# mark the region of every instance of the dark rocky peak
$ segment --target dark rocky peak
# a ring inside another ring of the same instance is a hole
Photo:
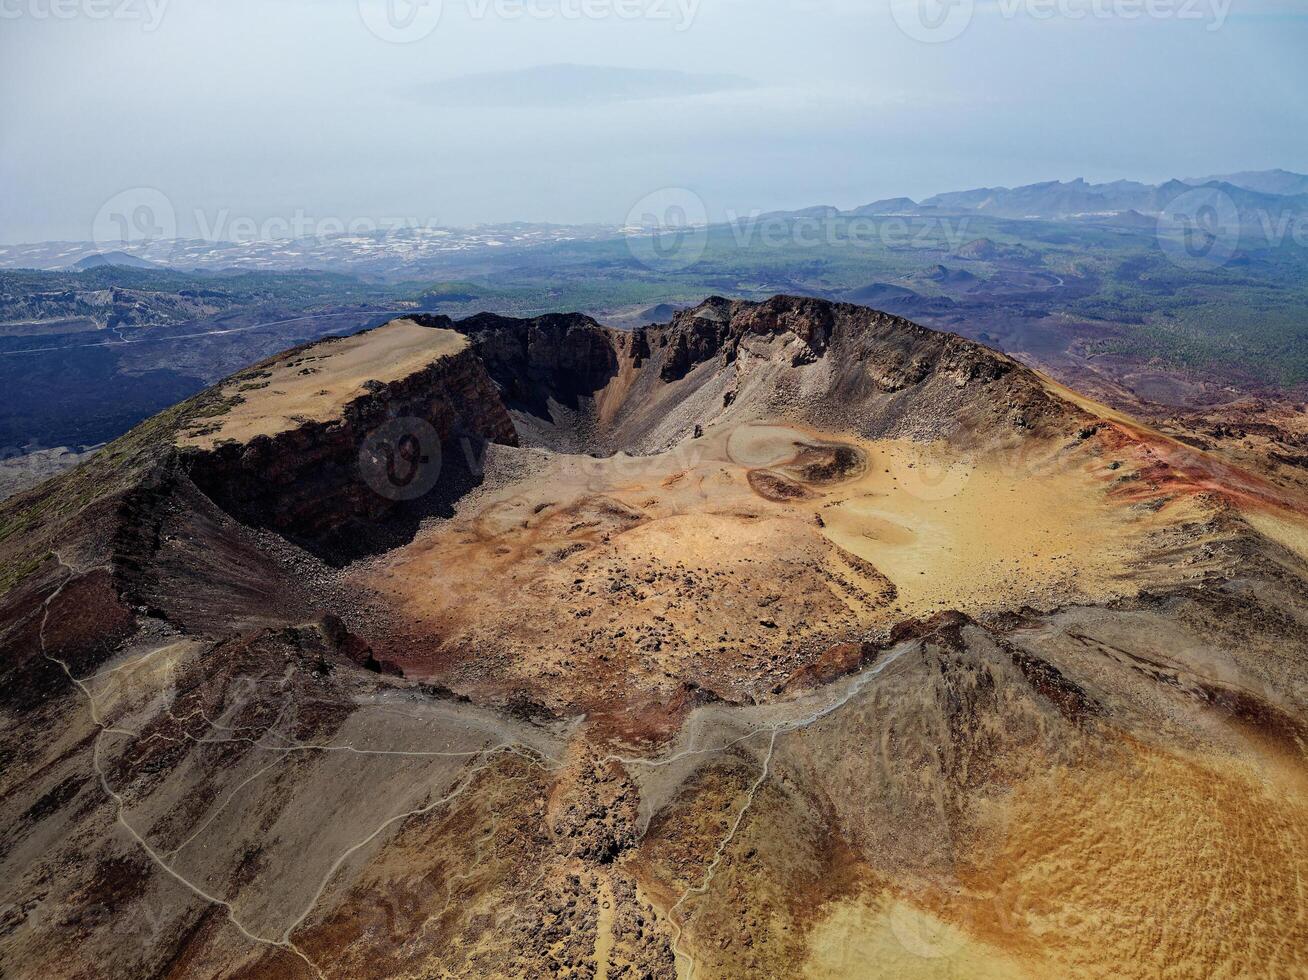
[[[550,400],[576,410],[580,399],[604,388],[619,370],[619,350],[631,343],[630,336],[605,328],[590,317],[579,313],[552,314],[526,319],[482,313],[453,324],[453,328],[468,336],[492,379],[497,383],[509,407],[548,419]]]

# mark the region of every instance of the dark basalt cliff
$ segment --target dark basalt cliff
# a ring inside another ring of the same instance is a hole
[[[553,314],[527,320],[481,314],[450,325],[468,336],[489,373],[499,386],[507,404],[539,415],[545,412],[548,397],[571,409],[578,408],[578,398],[590,395],[606,386],[618,371],[628,336],[602,327],[591,318],[578,314]]]
[[[433,426],[445,450],[462,449],[463,440],[476,447],[487,441],[517,446],[517,432],[491,380],[473,349],[467,349],[439,360],[417,373],[389,384],[375,383],[367,394],[347,404],[337,420],[307,423],[271,436],[258,435],[247,443],[224,442],[209,450],[182,448],[182,465],[199,488],[215,502],[243,523],[275,530],[309,542],[347,539],[355,529],[382,520],[400,504],[400,496],[381,493],[363,478],[360,456],[367,438],[391,420],[418,419]],[[440,465],[440,460],[428,460],[425,465]]]

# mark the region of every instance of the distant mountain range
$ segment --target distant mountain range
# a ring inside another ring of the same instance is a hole
[[[111,252],[98,243],[67,241],[0,246],[0,269],[25,269],[81,271],[107,265],[202,272],[318,270],[383,275],[412,269],[449,256],[618,237],[620,230],[612,226],[568,226],[537,223],[514,223],[462,229],[418,226],[296,239],[229,241],[198,239],[163,239],[114,244]]]
[[[86,256],[72,265],[71,269],[75,271],[82,271],[103,266],[114,266],[132,268],[159,268],[156,264],[122,251],[111,251],[104,253],[97,252]]]
[[[1187,179],[1185,183],[1195,185],[1216,182],[1228,183],[1240,188],[1265,194],[1286,195],[1299,195],[1308,194],[1308,176],[1279,169],[1264,171],[1247,171],[1196,179]]]
[[[1278,169],[1195,178],[1175,179],[1156,185],[1127,180],[1093,184],[1080,177],[1069,181],[1049,181],[1015,187],[988,187],[937,194],[919,202],[907,197],[884,198],[846,211],[825,205],[786,212],[773,212],[762,217],[817,218],[847,216],[924,215],[934,213],[972,213],[1001,218],[1044,220],[1101,219],[1120,226],[1156,227],[1158,218],[1181,196],[1204,187],[1224,193],[1242,215],[1261,211],[1273,214],[1308,213],[1308,176]]]
[[[525,223],[468,228],[409,228],[296,240],[241,242],[176,239],[123,244],[111,252],[90,242],[56,242],[0,246],[0,268],[83,270],[99,266],[168,267],[189,271],[310,269],[388,275],[420,271],[451,256],[621,238],[631,230],[614,224],[577,226]],[[1278,169],[1172,180],[1156,185],[1127,180],[1094,184],[1080,178],[1010,187],[988,187],[938,194],[918,202],[906,197],[887,198],[848,210],[825,205],[765,214],[763,218],[827,220],[838,217],[951,214],[973,214],[1006,219],[1095,222],[1121,228],[1153,229],[1180,197],[1203,187],[1225,195],[1246,227],[1308,213],[1308,175]]]
[[[912,211],[937,210],[975,212],[1000,217],[1046,219],[1070,219],[1105,216],[1133,212],[1145,215],[1160,215],[1182,196],[1201,187],[1224,193],[1242,213],[1261,209],[1272,213],[1308,211],[1308,176],[1274,171],[1186,181],[1172,180],[1156,186],[1127,180],[1094,185],[1080,178],[1069,181],[1051,181],[1011,188],[983,188],[937,195],[923,201]],[[1290,193],[1258,189],[1268,187],[1289,187]]]

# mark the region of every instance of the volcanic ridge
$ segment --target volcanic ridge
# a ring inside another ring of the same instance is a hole
[[[762,304],[712,298],[664,323],[621,332],[574,313],[533,318],[409,316],[363,334],[311,343],[255,365],[136,428],[75,469],[0,505],[0,811],[0,974],[93,977],[1200,977],[1308,974],[1308,505],[1297,482],[1247,444],[1234,459],[1108,410],[996,351],[868,308],[780,295]]]

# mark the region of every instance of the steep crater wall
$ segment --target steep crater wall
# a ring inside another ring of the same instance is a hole
[[[444,451],[434,465],[443,466],[444,457],[456,458],[463,452],[463,438],[476,448],[487,441],[516,446],[519,440],[511,418],[475,352],[467,348],[399,381],[370,383],[371,391],[344,406],[339,418],[324,422],[311,421],[272,435],[258,435],[246,442],[224,441],[210,449],[180,448],[183,466],[197,486],[217,504],[244,524],[271,529],[300,542],[350,550],[351,538],[402,508],[406,501],[395,495],[381,493],[364,478],[359,459],[366,439],[393,419],[418,419],[428,422],[438,434]]]
[[[274,531],[336,562],[401,544],[426,513],[442,513],[480,478],[464,461],[488,442],[596,455],[657,452],[714,425],[780,418],[871,437],[949,438],[1066,424],[1077,409],[1049,394],[1036,375],[1002,354],[867,308],[781,295],[761,304],[712,298],[665,323],[622,332],[575,313],[523,319],[484,314],[456,322],[440,316],[414,316],[352,339],[308,345],[252,368],[207,394],[220,406],[217,416],[175,443],[181,466],[201,492],[242,524]],[[364,442],[392,419],[418,418],[432,425],[441,441],[439,487],[420,501],[380,491],[359,466]],[[340,379],[340,366],[367,346],[369,371],[398,373],[388,346],[398,338],[416,347],[420,360],[404,362],[407,374],[389,381],[360,381],[358,373],[337,388],[351,399],[316,417],[300,416],[286,391],[300,384],[310,395]],[[278,421],[257,434],[222,421],[223,399],[238,404],[245,424]],[[428,333],[454,339],[422,366]],[[263,387],[283,400],[266,413],[255,390]]]
[[[778,296],[761,303],[714,298],[676,314],[670,323],[649,325],[629,332],[608,328],[579,313],[522,319],[483,314],[459,322],[433,317],[428,325],[453,329],[467,336],[504,396],[524,443],[569,452],[608,455],[622,451],[639,454],[661,450],[714,423],[777,418],[880,437],[985,439],[1073,424],[1080,411],[1052,394],[1036,374],[1007,356],[951,334],[941,333],[873,309],[804,297]]]

